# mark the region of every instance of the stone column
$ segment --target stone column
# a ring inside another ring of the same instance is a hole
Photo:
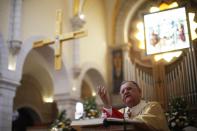
[[[130,45],[126,44],[123,44],[121,48],[122,48],[123,54],[123,67],[124,65],[123,70],[124,68],[123,72],[124,76],[124,80],[133,80],[135,79],[131,78],[131,73],[132,75],[133,71],[132,72],[130,67],[133,65],[131,65],[130,54]]]
[[[66,94],[58,94],[60,95],[55,95],[55,100],[57,104],[59,112],[63,111],[61,110],[66,110],[66,115],[67,113],[66,117],[72,119],[70,120],[74,120],[75,112],[75,108],[76,102],[79,100],[70,97]]]
[[[79,84],[78,76],[79,76],[81,71],[80,62],[80,40],[78,39],[74,39],[73,42],[73,55],[72,72],[72,79],[71,77],[72,83],[72,90],[71,94],[76,98],[74,99],[79,99],[80,97],[80,88],[81,88]],[[84,24],[85,24],[85,20],[80,16],[80,13],[79,15],[75,15],[71,20],[71,24],[72,24],[73,31],[77,31],[83,28]],[[71,99],[68,99],[64,101],[68,104],[69,107],[72,104],[70,103],[74,104],[74,108],[75,107],[76,101],[75,102]],[[73,114],[72,114],[73,116],[75,115]],[[74,103],[72,103],[73,101]],[[75,112],[75,108],[74,109]]]
[[[16,55],[19,51],[21,47],[22,42],[21,39],[21,18],[22,4],[22,0],[11,0],[11,10],[10,19],[9,36],[9,52],[10,50],[9,57],[9,64],[8,69],[13,70],[17,69],[16,68]]]
[[[10,37],[12,40],[16,40],[17,41],[21,39],[20,36],[21,38],[21,21],[22,5],[22,0],[11,0],[11,7],[10,22]]]
[[[0,78],[0,130],[3,131],[11,131],[12,129],[12,120],[13,104],[13,99],[15,95],[16,87],[20,86],[18,85],[20,84],[14,81],[11,81],[7,79]]]
[[[80,71],[80,66],[79,68],[80,60],[80,54],[79,56],[80,51],[80,47],[79,43],[80,45],[80,41],[79,39],[75,39],[74,41],[73,39],[73,73],[74,77],[77,77],[79,75]],[[85,20],[80,17],[80,15],[78,15],[74,16],[71,20],[71,22],[73,30],[74,31],[81,30],[79,29],[83,28],[84,24],[85,24]]]
[[[68,92],[71,94],[62,93],[64,94],[59,94],[55,95],[55,100],[57,104],[59,112],[65,109],[67,113],[67,117],[73,120],[75,115],[75,106],[77,101],[78,103],[80,95],[78,94],[80,94],[78,89],[80,88],[78,83],[78,79],[77,79],[79,75],[81,70],[80,65],[80,40],[78,39],[74,39],[73,42],[73,59],[72,68],[72,75],[68,78],[73,82],[71,82],[73,87],[70,88],[72,88],[72,92]],[[71,19],[71,23],[72,25],[73,31],[77,31],[81,29],[85,23],[85,21],[83,19],[82,20],[78,14]]]

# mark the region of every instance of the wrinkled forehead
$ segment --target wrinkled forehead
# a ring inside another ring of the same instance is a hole
[[[138,88],[139,90],[139,87],[137,83],[133,81],[123,81],[121,84],[120,91],[127,87]]]

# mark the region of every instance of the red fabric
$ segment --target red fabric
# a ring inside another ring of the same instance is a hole
[[[109,112],[108,112],[104,109],[103,108],[103,113],[107,114],[106,115],[106,117],[120,118],[122,118],[125,116],[123,114],[116,109],[112,108],[112,114],[111,116]]]

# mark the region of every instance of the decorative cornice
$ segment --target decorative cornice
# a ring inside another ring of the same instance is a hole
[[[119,45],[108,46],[109,50],[113,50],[122,49],[124,51],[129,51],[131,47],[131,44],[117,44]]]
[[[3,88],[11,91],[15,91],[16,90],[16,86],[17,87],[21,84],[19,82],[13,81],[8,79],[0,78],[0,88]]]
[[[62,93],[54,95],[54,100],[60,102],[70,101],[73,102],[79,101],[79,99],[75,98],[74,98],[68,93]]]

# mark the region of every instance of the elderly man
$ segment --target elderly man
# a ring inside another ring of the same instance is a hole
[[[98,93],[100,97],[104,104],[103,111],[103,115],[104,113],[106,117],[110,117],[121,118],[127,117],[127,118],[143,122],[147,129],[151,130],[162,131],[169,131],[164,113],[159,103],[157,102],[146,102],[142,100],[141,99],[141,90],[136,82],[132,81],[123,81],[120,88],[120,93],[122,100],[126,107],[119,110],[117,110],[113,108],[112,107],[106,88],[102,87],[104,86],[99,86],[98,89]]]

